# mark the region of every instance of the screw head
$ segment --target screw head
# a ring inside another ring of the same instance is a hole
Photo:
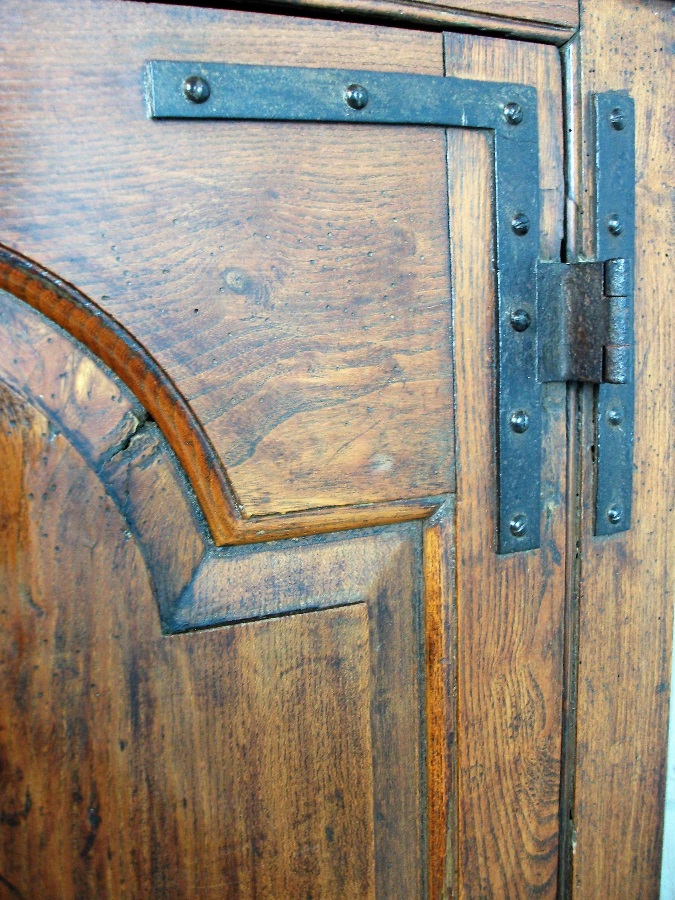
[[[623,510],[619,504],[615,504],[607,510],[607,518],[610,524],[617,525],[620,523],[623,517]]]
[[[513,329],[517,332],[524,332],[531,325],[531,315],[524,309],[520,308],[511,312],[510,319],[510,323]]]
[[[515,537],[520,537],[524,536],[527,530],[527,517],[523,514],[516,514],[511,520],[509,524],[509,532]]]
[[[617,214],[612,214],[608,220],[607,225],[608,230],[612,235],[617,236],[621,234],[623,230],[623,224],[621,220]]]
[[[529,416],[525,410],[518,410],[513,412],[510,418],[510,425],[513,431],[520,434],[526,432],[529,426]]]
[[[368,92],[363,86],[356,84],[350,84],[345,91],[345,99],[348,105],[354,109],[359,110],[363,109],[367,105],[369,98]]]
[[[625,117],[622,109],[616,106],[610,113],[609,118],[612,128],[617,131],[622,131],[625,127]]]
[[[530,219],[523,213],[518,213],[513,218],[511,224],[512,229],[515,234],[521,236],[527,234],[530,228]]]
[[[192,75],[185,79],[183,83],[183,91],[187,99],[194,103],[199,104],[204,103],[210,97],[210,87],[207,81],[199,75]]]
[[[521,124],[523,117],[523,111],[521,106],[515,102],[509,102],[504,106],[503,111],[504,118],[509,124],[516,125]]]
[[[623,412],[621,408],[615,407],[611,407],[607,412],[607,419],[611,425],[618,426],[622,422],[623,418]]]

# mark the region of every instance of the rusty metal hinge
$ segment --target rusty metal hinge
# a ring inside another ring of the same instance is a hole
[[[631,302],[632,294],[631,260],[616,258],[603,262],[586,262],[571,264],[540,262],[537,271],[538,359],[539,382],[561,382],[572,381],[623,384],[630,380],[632,372]]]

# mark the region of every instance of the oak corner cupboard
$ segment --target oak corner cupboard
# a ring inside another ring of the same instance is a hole
[[[673,19],[661,0],[476,0],[301,0],[231,9],[122,0],[3,0],[0,46],[0,898],[212,898],[293,900],[493,898],[658,898],[661,856],[673,599],[675,306],[670,302],[673,252]]]

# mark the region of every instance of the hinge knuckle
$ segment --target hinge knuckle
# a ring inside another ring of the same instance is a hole
[[[603,263],[587,262],[572,264],[540,263],[537,272],[537,303],[539,322],[539,378],[540,382],[569,381],[622,384],[630,381],[633,363],[632,336],[632,277],[630,260],[616,257]]]
[[[604,353],[603,382],[618,384],[628,383],[632,369],[631,311],[629,296],[610,296],[608,300],[609,313],[608,320],[608,338]]]
[[[604,264],[604,292],[607,297],[629,297],[632,293],[632,273],[631,260],[624,258],[607,259]]]

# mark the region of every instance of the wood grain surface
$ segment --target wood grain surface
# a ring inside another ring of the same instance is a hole
[[[140,557],[125,559],[134,549],[109,502],[107,520],[102,523],[100,488],[60,445],[66,443],[38,419],[16,451],[19,465],[36,453],[38,473],[17,471],[11,483],[34,495],[51,494],[37,522],[20,523],[28,530],[59,523],[64,531],[31,541],[20,529],[15,541],[3,540],[4,553],[20,558],[18,585],[3,584],[3,598],[16,596],[17,608],[2,609],[10,617],[4,632],[3,683],[16,688],[6,694],[4,753],[10,776],[2,796],[4,816],[17,818],[16,828],[3,828],[3,874],[26,896],[117,895],[119,888],[134,896],[151,889],[165,896],[296,896],[319,888],[324,896],[372,896],[372,812],[368,716],[368,624],[364,605],[300,619],[288,619],[235,633],[207,632],[162,644]],[[16,406],[8,410],[10,428],[27,413]],[[105,598],[105,604],[84,603],[86,596]],[[96,547],[96,565],[91,565],[92,541]],[[2,461],[12,459],[5,446]]]
[[[633,507],[631,531],[607,538],[593,538],[593,405],[590,391],[584,397],[585,430],[582,436],[585,470],[580,596],[577,749],[574,820],[575,834],[572,886],[574,897],[658,898],[665,784],[675,550],[675,462],[674,449],[675,311],[672,303],[674,166],[672,134],[675,111],[673,102],[672,9],[661,2],[597,2],[582,4],[582,31],[580,43],[580,95],[584,100],[578,163],[581,172],[579,196],[580,252],[587,253],[592,246],[591,123],[587,98],[595,91],[627,89],[636,101],[636,269],[635,274],[636,390]]]
[[[24,896],[140,896],[151,889],[163,896],[354,896],[417,896],[424,881],[425,783],[422,722],[424,687],[421,579],[422,533],[420,524],[243,548],[216,548],[210,542],[179,466],[163,438],[121,383],[69,336],[16,298],[0,292],[0,380],[4,397],[0,449],[4,472],[0,492],[0,615],[6,623],[0,655],[5,704],[0,713],[0,874]],[[251,625],[162,638],[161,632],[270,616],[258,629]],[[104,703],[89,707],[89,680],[102,679]],[[69,783],[82,781],[80,806],[72,816]],[[53,688],[50,672],[74,666],[67,680]],[[52,872],[52,854],[61,857],[64,873]],[[21,817],[26,795],[33,815]],[[124,721],[136,721],[131,739]],[[304,616],[277,618],[300,609]]]
[[[565,386],[547,386],[544,391],[544,443],[541,550],[499,557],[495,553],[494,315],[494,265],[490,210],[493,199],[489,141],[484,135],[454,130],[448,132],[449,145],[451,254],[453,266],[458,453],[457,518],[457,641],[458,877],[460,897],[555,897],[556,887],[561,738],[562,650],[565,577],[566,447]],[[543,234],[541,249],[543,258],[559,259],[563,204],[562,141],[559,62],[555,49],[462,35],[446,35],[447,71],[453,75],[516,80],[537,85],[539,94]]]
[[[554,896],[557,860],[565,555],[565,388],[546,387],[542,550],[505,558],[495,556],[494,279],[490,145],[486,134],[456,130],[224,123],[149,122],[142,107],[141,64],[155,57],[414,71],[533,84],[539,89],[543,257],[558,258],[562,225],[562,141],[560,68],[556,48],[466,35],[445,36],[426,33],[250,14],[91,0],[8,3],[16,27],[3,35],[6,114],[0,168],[6,244],[57,273],[57,278],[6,253],[0,305],[0,375],[6,400],[5,451],[20,481],[3,498],[8,630],[6,719],[25,719],[7,747],[9,780],[0,807],[18,815],[19,830],[3,829],[0,872],[22,894],[41,845],[64,860],[63,887],[46,880],[43,893],[104,895],[122,884],[150,884],[161,896],[297,896],[410,898]],[[45,770],[43,758],[16,763],[21,745],[44,746],[43,727],[67,777]],[[58,666],[76,673],[56,690],[32,685]],[[21,300],[58,322],[114,370],[116,376]],[[134,755],[116,756],[127,722],[138,723]],[[99,711],[84,688],[105,680],[107,705]],[[451,279],[445,166],[449,169]],[[82,801],[71,814],[74,771]],[[39,626],[62,634],[53,647]],[[283,539],[256,547],[215,546]],[[455,441],[460,465],[453,499]],[[36,781],[27,815],[24,789]],[[318,535],[377,524],[389,527]],[[454,433],[453,364],[458,428]]]
[[[149,896],[182,897],[301,896],[320,887],[324,896],[374,897],[371,748],[368,715],[368,627],[366,606],[169,639],[162,638],[143,560],[121,517],[82,458],[42,416],[2,388],[1,452],[7,478],[2,479],[1,603],[2,745],[0,872],[13,897]]]
[[[0,174],[4,243],[73,285],[118,322],[142,345],[186,404],[228,476],[236,506],[244,517],[423,498],[454,489],[452,373],[444,145],[442,129],[288,123],[153,121],[146,116],[142,72],[148,58],[360,68],[443,74],[441,35],[253,14],[95,0],[7,0],[2,9],[14,26],[2,32],[3,147]]]
[[[254,543],[282,538],[344,530],[362,526],[387,524],[424,518],[432,513],[442,501],[435,498],[314,510],[301,513],[265,517],[261,519],[243,519],[226,472],[193,412],[167,376],[142,346],[110,316],[79,291],[30,261],[0,245],[0,286],[65,328],[68,333],[83,343],[115,372],[142,402],[159,426],[189,477],[209,526],[211,536],[217,545]],[[33,346],[30,337],[24,346],[38,369],[41,365],[38,345]],[[13,364],[8,355],[5,359],[9,379]],[[24,330],[30,333],[30,325],[23,325]]]
[[[578,26],[579,12],[576,0],[455,0],[449,3],[444,0],[338,0],[274,0],[262,6],[297,15],[323,15],[333,19],[366,18],[370,21],[408,23],[447,29],[470,30],[561,45],[571,38]],[[185,5],[206,6],[220,6],[217,0],[185,0]]]
[[[456,702],[457,666],[457,641],[455,584],[456,576],[455,506],[454,497],[449,499],[426,524],[424,535],[424,568],[427,672],[426,715],[429,827],[429,871],[428,894],[430,900],[457,896],[457,849],[459,837],[457,826],[457,706]]]
[[[214,545],[180,466],[161,433],[129,391],[81,345],[26,304],[6,292],[0,291],[0,380],[48,417],[55,429],[64,434],[98,476],[139,545],[150,574],[164,630],[168,632],[356,603],[376,582],[384,547],[393,552],[400,539],[396,531],[377,532],[356,530],[343,537],[298,539],[239,549]]]

